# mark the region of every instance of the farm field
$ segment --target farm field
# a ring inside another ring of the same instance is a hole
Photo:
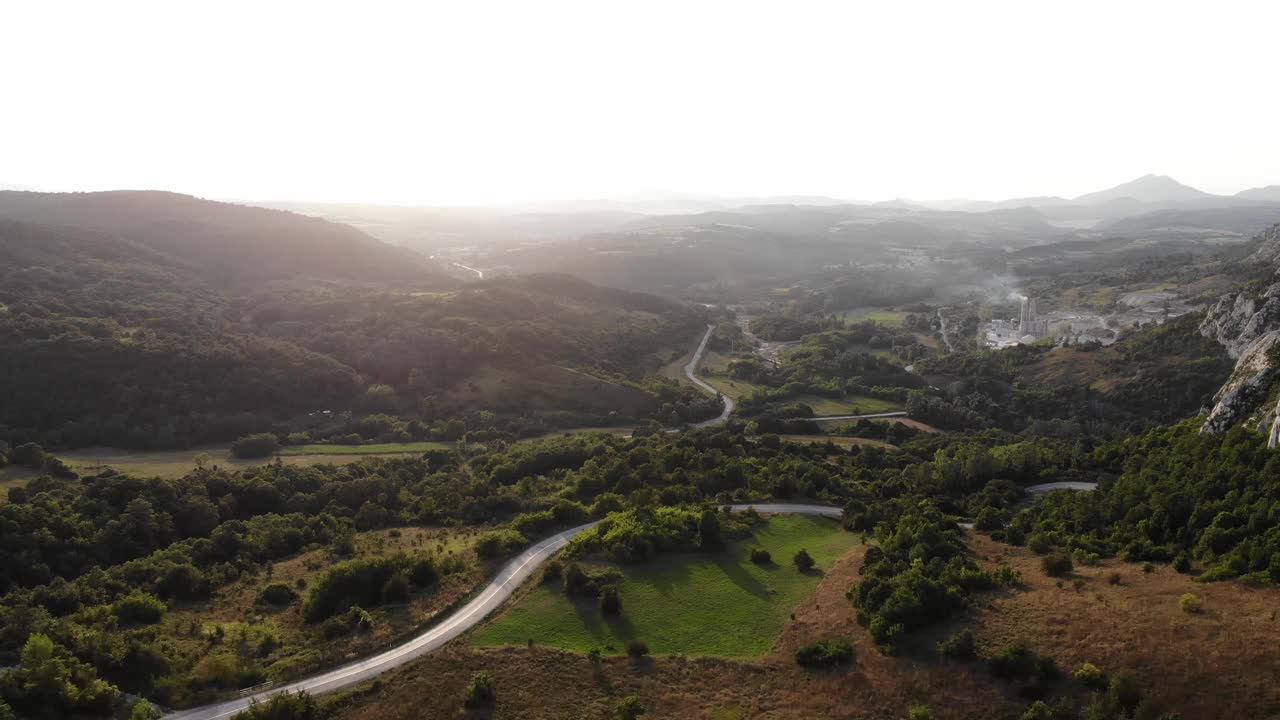
[[[866,438],[848,437],[829,435],[779,435],[780,439],[785,442],[804,444],[809,444],[813,443],[824,444],[828,442],[845,449],[857,446],[869,446],[878,447],[888,450],[898,450],[897,446],[881,440]]]
[[[312,444],[282,447],[279,454],[283,456],[330,455],[377,455],[415,453],[420,453],[435,449],[448,449],[452,443],[427,441],[420,442],[364,444],[360,445]]]
[[[151,451],[124,450],[111,448],[91,448],[55,453],[79,474],[92,474],[108,467],[122,473],[146,477],[178,478],[190,472],[196,467],[196,456],[202,453],[208,454],[208,464],[222,467],[245,468],[275,462],[274,458],[241,459],[232,456],[228,444],[179,450]],[[287,465],[348,464],[368,457],[402,455],[408,452],[423,452],[419,450],[386,450],[362,453],[309,452],[304,454],[286,454],[283,449],[279,460]],[[379,446],[311,446],[333,448],[351,447],[366,448]]]
[[[842,530],[830,519],[801,516],[776,516],[757,529],[752,538],[734,543],[718,554],[686,553],[666,555],[641,565],[619,567],[626,577],[619,587],[622,603],[622,615],[610,619],[601,616],[596,599],[570,599],[556,582],[534,587],[517,600],[514,606],[472,636],[477,646],[526,645],[552,646],[582,652],[599,647],[607,654],[622,654],[629,640],[644,640],[653,653],[747,657],[761,656],[770,648],[794,607],[811,593],[821,580],[823,570],[860,545],[857,537]],[[817,570],[807,574],[797,572],[790,559],[803,547],[817,560]],[[749,560],[748,547],[768,550],[775,560],[769,566],[758,566]]]
[[[897,311],[880,308],[855,308],[834,313],[849,322],[860,322],[870,320],[887,327],[899,328],[903,327],[905,319],[909,313],[904,311]]]

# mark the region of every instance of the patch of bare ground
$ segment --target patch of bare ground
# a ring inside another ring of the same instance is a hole
[[[929,704],[934,719],[987,720],[1009,716],[1015,706],[1006,699],[1006,690],[994,684],[978,664],[955,664],[934,659],[931,638],[903,657],[884,656],[873,648],[844,593],[856,580],[863,553],[859,547],[828,569],[815,594],[800,605],[770,651],[758,661],[733,661],[716,658],[657,657],[637,661],[624,657],[605,658],[598,666],[582,655],[537,647],[476,649],[455,645],[386,677],[379,688],[351,697],[339,715],[344,720],[408,720],[467,717],[522,720],[597,719],[615,718],[616,704],[629,695],[639,696],[649,712],[644,717],[683,720],[812,720],[818,718],[865,720],[905,717],[910,706]],[[795,665],[794,650],[818,638],[846,636],[857,646],[857,660],[850,668],[831,671],[807,671]],[[469,677],[483,669],[495,674],[498,698],[492,708],[467,716],[459,708]]]
[[[1235,582],[1199,583],[1162,565],[1145,574],[1142,565],[1110,559],[1095,567],[1077,565],[1072,575],[1058,580],[1044,575],[1039,557],[1027,549],[1007,546],[975,533],[971,543],[986,568],[1005,562],[1022,573],[1027,588],[1002,595],[975,615],[974,626],[983,655],[1014,639],[1025,639],[1037,652],[1054,657],[1066,673],[1088,661],[1107,671],[1132,670],[1151,692],[1158,706],[1181,713],[1185,720],[1280,717],[1280,630],[1280,588],[1251,588]],[[1186,592],[1203,599],[1203,613],[1182,612],[1178,600]],[[1111,575],[1118,575],[1119,584],[1112,584]]]

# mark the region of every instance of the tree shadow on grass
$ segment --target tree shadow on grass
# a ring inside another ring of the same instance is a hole
[[[760,581],[738,562],[735,558],[726,556],[716,559],[716,564],[734,584],[752,595],[762,599],[768,599],[774,594],[774,590]]]

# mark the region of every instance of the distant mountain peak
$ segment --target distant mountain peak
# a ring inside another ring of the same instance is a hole
[[[1125,198],[1130,198],[1146,203],[1155,203],[1176,202],[1209,198],[1214,196],[1184,184],[1166,175],[1148,174],[1133,180],[1102,191],[1082,195],[1076,198],[1076,202],[1094,204],[1108,202]]]

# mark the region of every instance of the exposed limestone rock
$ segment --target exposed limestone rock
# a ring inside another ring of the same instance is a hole
[[[1237,362],[1231,377],[1215,396],[1215,404],[1202,427],[1201,432],[1220,432],[1247,418],[1267,397],[1280,365],[1280,282],[1271,285],[1260,293],[1237,293],[1224,296],[1210,309],[1200,327],[1202,335],[1220,342]],[[1250,259],[1255,262],[1271,265],[1280,264],[1280,224],[1262,233],[1260,247]],[[1280,404],[1266,411],[1259,424],[1259,430],[1269,433],[1269,447],[1280,445]]]
[[[1280,344],[1280,328],[1259,337],[1240,355],[1232,375],[1215,396],[1215,404],[1202,428],[1202,432],[1221,432],[1242,420],[1258,406],[1266,397],[1275,374],[1275,352]],[[1268,417],[1274,417],[1273,411]]]

